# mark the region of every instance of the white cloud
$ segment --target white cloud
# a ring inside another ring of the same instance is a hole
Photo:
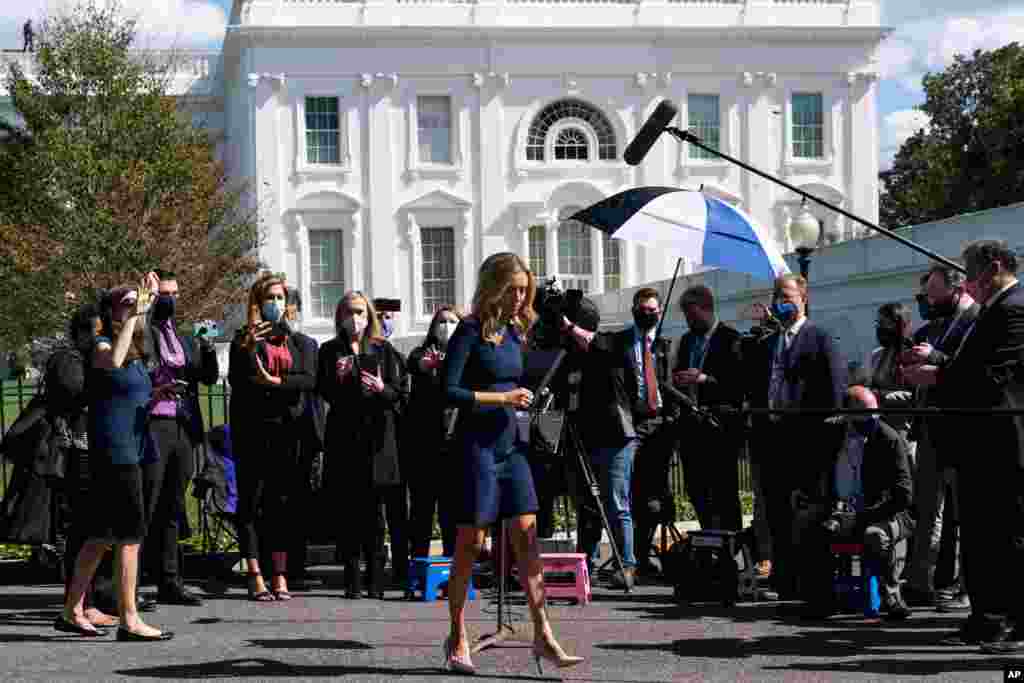
[[[137,19],[137,46],[147,48],[219,48],[223,38],[227,17],[224,10],[216,0],[121,0],[125,15]],[[20,49],[22,45],[22,24],[30,17],[38,27],[39,20],[47,14],[61,11],[78,4],[78,0],[20,0],[16,2],[0,2],[0,47]]]
[[[883,78],[894,79],[909,93],[920,93],[922,76],[929,71],[938,71],[951,64],[956,54],[971,55],[976,49],[989,50],[999,48],[1015,41],[1024,43],[1024,3],[1015,0],[1015,7],[1003,11],[968,15],[964,10],[942,17],[912,22],[900,27],[882,44],[879,55],[880,70]]]
[[[883,170],[891,167],[895,155],[905,140],[923,128],[927,129],[929,118],[924,112],[914,109],[906,109],[893,112],[885,116],[882,121],[880,162]]]

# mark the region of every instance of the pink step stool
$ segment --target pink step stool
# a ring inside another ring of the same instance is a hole
[[[564,598],[575,599],[578,605],[582,607],[591,602],[592,598],[589,576],[585,555],[581,553],[553,553],[549,554],[541,554],[540,557],[544,565],[545,583],[545,593],[548,598]],[[553,573],[566,574],[571,574],[575,577],[572,582],[556,580],[549,580],[548,575]]]

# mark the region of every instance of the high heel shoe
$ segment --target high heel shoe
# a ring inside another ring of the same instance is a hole
[[[585,660],[581,657],[568,655],[554,642],[540,641],[533,644],[533,652],[539,675],[543,674],[541,661],[546,660],[554,665],[558,668],[568,668],[579,664]]]
[[[444,666],[446,670],[465,675],[474,675],[476,670],[468,654],[463,657],[456,654],[452,645],[451,636],[445,640],[443,647],[444,659]]]

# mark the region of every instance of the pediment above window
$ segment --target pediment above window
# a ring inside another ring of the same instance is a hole
[[[294,210],[299,212],[314,211],[353,212],[358,210],[361,206],[361,201],[345,193],[334,191],[318,191],[303,196],[295,203]]]
[[[414,211],[428,209],[456,210],[463,211],[467,210],[472,207],[472,202],[454,193],[441,189],[437,189],[412,200],[401,207],[402,210],[409,211]]]

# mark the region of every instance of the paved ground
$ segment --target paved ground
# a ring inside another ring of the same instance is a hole
[[[155,644],[115,643],[112,636],[87,641],[54,632],[50,625],[60,607],[60,586],[0,586],[0,676],[3,681],[160,679],[311,680],[333,677],[354,681],[455,681],[439,669],[441,643],[446,632],[447,603],[404,602],[394,592],[384,601],[345,601],[336,590],[323,588],[300,594],[290,603],[259,604],[247,601],[239,588],[198,608],[161,607],[151,622],[178,632],[173,642]],[[683,607],[673,605],[668,587],[644,587],[632,596],[597,588],[594,603],[584,608],[558,604],[550,610],[559,636],[568,650],[586,656],[587,662],[566,674],[565,680],[629,683],[654,681],[887,680],[1001,681],[1003,664],[1024,665],[1024,658],[1002,660],[978,654],[976,649],[938,646],[939,635],[957,626],[960,618],[919,611],[904,625],[870,624],[856,618],[834,620],[810,627],[792,617],[793,605],[764,603],[727,609],[714,605]],[[553,671],[538,677],[527,647],[531,632],[525,627],[522,642],[476,656],[481,679],[499,681],[550,680],[559,678]],[[477,603],[472,607],[473,627],[478,634],[493,630],[491,607]]]

